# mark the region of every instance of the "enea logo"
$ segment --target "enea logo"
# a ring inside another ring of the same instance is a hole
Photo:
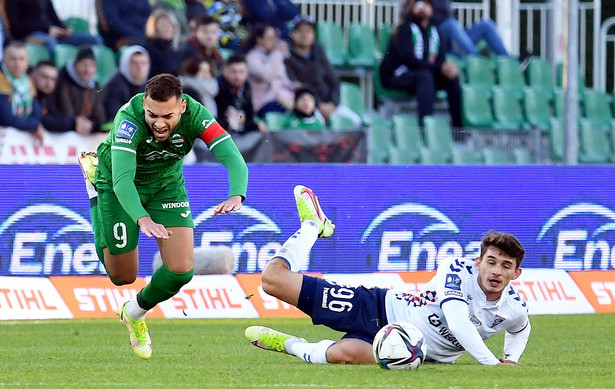
[[[82,216],[67,208],[53,204],[37,204],[19,210],[4,220],[0,226],[0,274],[7,275],[22,275],[35,276],[58,275],[82,275],[105,274],[103,266],[99,262],[96,254],[91,224]]]
[[[560,210],[545,223],[536,239],[537,243],[554,245],[549,247],[548,256],[543,257],[543,265],[560,269],[570,270],[611,269],[615,268],[615,211],[601,205],[589,203],[575,203]]]
[[[457,225],[448,217],[436,209],[425,205],[412,203],[404,203],[387,209],[375,218],[364,232],[361,239],[361,243],[368,246],[368,263],[375,262],[373,256],[377,256],[377,271],[401,271],[434,270],[439,262],[448,257],[461,258],[468,256],[472,258],[476,257],[480,250],[480,242],[469,242],[464,246],[456,240],[452,240],[459,232]]]
[[[267,262],[281,246],[280,240],[281,236],[281,228],[263,213],[251,207],[244,205],[239,211],[227,214],[214,216],[215,206],[204,211],[195,218],[195,245],[205,246],[224,245],[231,247],[236,259],[235,272],[257,272],[263,269]]]

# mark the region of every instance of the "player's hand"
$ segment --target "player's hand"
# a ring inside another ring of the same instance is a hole
[[[500,364],[505,365],[519,365],[519,363],[515,362],[516,361],[508,360],[503,358],[499,358]]]
[[[145,216],[138,219],[137,223],[140,227],[141,231],[148,237],[153,237],[161,239],[168,239],[172,233],[172,231],[167,230],[163,225],[156,223],[148,216]]]
[[[214,215],[223,214],[239,210],[242,206],[242,197],[237,195],[238,196],[232,196],[227,200],[219,204],[214,211]]]

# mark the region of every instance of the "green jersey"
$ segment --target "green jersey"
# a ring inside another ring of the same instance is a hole
[[[149,127],[146,123],[143,105],[144,93],[135,96],[118,111],[113,123],[113,127],[105,141],[98,148],[99,163],[96,173],[96,186],[112,189],[125,210],[135,221],[139,218],[148,215],[139,200],[140,192],[149,190],[153,185],[160,187],[166,183],[184,186],[182,158],[189,153],[197,139],[201,138],[219,161],[225,165],[229,171],[230,188],[229,196],[239,195],[245,198],[247,187],[247,169],[245,162],[228,133],[220,125],[206,108],[188,95],[182,96],[187,103],[186,108],[178,124],[166,141],[160,142],[156,141]]]

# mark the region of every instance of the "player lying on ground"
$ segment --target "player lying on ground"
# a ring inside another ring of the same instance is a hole
[[[151,342],[144,319],[146,312],[176,294],[193,276],[194,254],[193,221],[184,182],[182,158],[189,153],[197,139],[201,138],[220,162],[227,168],[230,182],[229,197],[215,208],[215,215],[239,210],[246,195],[248,173],[246,164],[230,136],[216,121],[205,107],[182,92],[182,85],[178,78],[169,74],[160,74],[147,81],[144,93],[137,94],[118,111],[108,137],[98,148],[97,153],[83,153],[79,160],[86,180],[97,253],[112,282],[117,285],[132,284],[138,275],[138,250],[139,228],[147,237],[156,237],[163,263],[154,273],[150,282],[136,297],[119,307],[118,316],[127,325],[133,350],[140,358],[149,359],[152,353]]]
[[[315,343],[265,327],[255,326],[246,329],[245,335],[255,345],[261,348],[291,354],[311,363],[335,363],[366,364],[375,363],[371,344],[377,331],[387,323],[398,322],[411,322],[423,332],[427,345],[427,361],[453,363],[466,351],[479,362],[486,365],[516,364],[525,349],[531,329],[526,303],[510,282],[521,275],[520,264],[524,256],[524,248],[513,235],[491,231],[482,239],[480,256],[474,261],[456,259],[442,261],[435,275],[420,293],[410,294],[388,289],[344,286],[322,279],[300,274],[292,271],[296,263],[302,263],[318,237],[326,238],[332,235],[335,227],[323,212],[313,191],[303,186],[296,186],[294,193],[302,227],[287,240],[262,272],[262,285],[265,292],[297,307],[311,317],[314,324],[321,324],[346,334],[339,341],[325,340]],[[485,344],[484,340],[502,331],[506,331],[504,343],[504,356],[498,359]]]

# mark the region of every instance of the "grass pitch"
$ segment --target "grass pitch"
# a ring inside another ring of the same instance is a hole
[[[520,366],[481,366],[466,354],[453,365],[425,364],[415,371],[385,371],[376,365],[362,366],[338,365],[310,365],[295,357],[262,350],[250,345],[242,334],[248,325],[265,325],[315,341],[325,337],[338,339],[340,334],[321,326],[314,326],[306,319],[264,319],[186,320],[152,319],[148,320],[154,347],[152,359],[144,361],[135,356],[128,345],[128,337],[124,325],[116,319],[25,321],[0,322],[0,387],[52,387],[101,388],[116,387],[139,388],[268,388],[272,387],[381,388],[609,388],[615,387],[615,314],[594,315],[532,316],[533,332]],[[487,341],[489,346],[498,355],[502,354],[503,334]]]

